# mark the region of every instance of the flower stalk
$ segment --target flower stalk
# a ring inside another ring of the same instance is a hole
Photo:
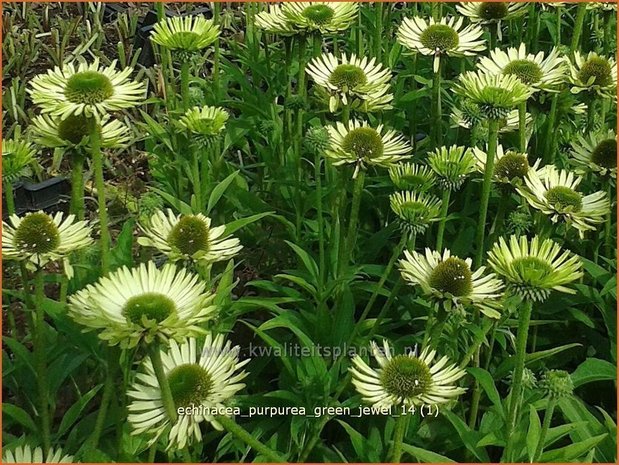
[[[108,223],[108,218],[106,202],[105,186],[104,175],[103,171],[104,167],[103,155],[101,151],[101,141],[100,126],[98,122],[92,125],[92,129],[90,135],[91,151],[94,169],[95,185],[97,192],[100,228],[101,267],[102,275],[106,275],[110,269],[110,235]]]
[[[540,459],[544,449],[544,445],[547,434],[551,423],[554,410],[558,402],[558,398],[554,396],[550,396],[548,399],[546,410],[544,415],[544,419],[540,433],[537,446],[533,458],[532,463],[537,463]]]
[[[264,456],[268,461],[276,463],[283,463],[288,461],[283,457],[250,434],[249,432],[239,425],[232,419],[226,416],[219,416],[215,418],[229,433],[241,440],[257,452]]]
[[[513,378],[507,422],[507,430],[506,432],[507,444],[503,454],[502,461],[512,461],[515,434],[513,434],[516,426],[520,405],[522,401],[523,385],[523,376],[525,364],[527,342],[532,310],[532,301],[529,299],[525,299],[520,309],[518,329],[516,343],[516,348],[515,365],[513,373]]]
[[[37,371],[38,376],[37,383],[39,398],[39,414],[41,425],[41,432],[43,447],[45,453],[50,450],[51,446],[50,411],[48,391],[48,382],[46,356],[47,350],[45,339],[45,316],[44,274],[42,269],[38,268],[34,274],[35,302],[35,313],[36,319],[34,339],[34,348]]]

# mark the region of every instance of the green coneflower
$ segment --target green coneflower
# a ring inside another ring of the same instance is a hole
[[[553,290],[566,293],[576,293],[566,285],[579,279],[583,274],[581,270],[582,264],[580,258],[568,251],[562,250],[560,246],[550,239],[542,240],[537,235],[530,241],[524,236],[510,236],[509,243],[501,237],[488,253],[488,263],[495,272],[504,279],[511,291],[525,299],[529,299],[533,301],[543,301],[547,299]]]
[[[524,185],[516,189],[518,193],[524,197],[531,206],[548,215],[553,222],[563,221],[577,229],[582,239],[586,231],[595,230],[597,224],[604,222],[606,216],[610,210],[610,204],[607,193],[600,191],[585,196],[577,190],[582,178],[566,170],[559,170],[554,165],[549,165],[538,171],[530,170],[524,180]]]
[[[214,317],[218,309],[213,303],[214,296],[207,291],[204,282],[198,277],[169,263],[158,270],[153,261],[132,269],[124,267],[99,280],[96,284],[88,286],[70,297],[69,314],[74,320],[90,330],[100,330],[99,337],[112,345],[118,345],[122,348],[133,348],[140,342],[151,343],[156,340],[182,340],[205,332],[203,326],[206,321]]]
[[[390,197],[390,205],[392,210],[398,217],[398,221],[402,229],[412,234],[420,234],[424,232],[432,222],[438,221],[440,214],[441,200],[432,195],[407,191],[394,193]]]
[[[577,135],[577,140],[572,143],[572,157],[569,161],[575,166],[578,173],[583,174],[588,171],[596,173],[602,176],[609,176],[616,179],[617,173],[617,140],[615,132],[611,130],[591,134],[588,138],[580,134]]]
[[[281,12],[288,22],[292,24],[295,29],[306,32],[311,32],[318,31],[322,33],[331,33],[348,29],[358,16],[359,5],[355,2],[287,2],[282,5]]]
[[[173,425],[165,411],[161,389],[150,357],[144,361],[142,371],[127,394],[132,400],[128,407],[128,420],[134,430],[132,434],[148,434],[151,438],[149,443],[153,444],[164,432],[168,431],[168,450],[172,448],[180,450],[190,443],[201,439],[200,423],[208,422],[217,430],[223,429],[210,411],[222,408],[229,404],[234,395],[245,386],[241,381],[248,375],[245,371],[237,372],[251,360],[238,361],[239,346],[232,347],[230,342],[225,342],[223,335],[212,336],[209,332],[200,351],[196,339],[191,338],[179,346],[175,341],[170,341],[170,349],[161,352],[164,373],[170,388],[175,409],[184,409],[186,413],[178,415],[177,421]]]
[[[463,27],[464,18],[445,17],[438,21],[431,18],[427,21],[419,17],[412,18],[404,18],[403,22],[398,29],[397,36],[399,42],[410,50],[426,55],[434,56],[434,72],[438,71],[440,57],[444,55],[451,56],[474,56],[479,52],[485,50],[485,42],[483,38],[483,30],[474,24]]]
[[[591,2],[586,2],[586,8],[592,10],[617,11],[617,3],[615,2],[603,2],[593,1]]]
[[[178,58],[184,61],[190,59],[192,55],[200,51],[214,43],[220,35],[220,27],[212,21],[214,20],[208,20],[201,16],[186,16],[184,17],[171,17],[157,23],[150,37],[152,41],[170,50],[176,54]]]
[[[502,145],[498,145],[495,158],[494,171],[494,179],[498,182],[503,184],[520,185],[530,170],[537,170],[541,161],[537,160],[532,167],[529,163],[527,154],[518,152],[513,150],[504,150]],[[487,153],[479,148],[475,147],[472,152],[477,161],[477,170],[482,173],[485,172],[487,157]]]
[[[554,48],[545,59],[543,51],[536,54],[527,54],[525,44],[521,43],[518,48],[509,48],[505,51],[499,48],[490,52],[490,57],[482,57],[479,61],[477,66],[482,71],[489,74],[498,74],[513,75],[519,78],[524,84],[529,86],[534,90],[556,90],[557,86],[565,79],[567,71],[564,58],[560,57],[558,49]]]
[[[506,117],[518,104],[527,100],[532,93],[532,89],[527,85],[523,84],[521,80],[516,76],[511,74],[488,74],[480,72],[469,71],[460,75],[460,80],[453,89],[459,94],[477,104],[484,117],[490,119],[499,120]]]
[[[488,123],[486,116],[482,111],[479,105],[470,101],[470,99],[465,98],[460,100],[459,105],[452,107],[451,119],[453,123],[453,127],[459,126],[469,130],[474,127],[482,132],[479,136],[483,139],[487,139]],[[500,120],[499,125],[499,133],[509,133],[519,130],[519,114],[518,110],[512,110],[507,113],[506,117]],[[526,112],[525,123],[530,135],[532,119],[531,114]]]
[[[448,358],[444,356],[436,361],[436,351],[425,347],[420,354],[410,352],[403,355],[392,355],[388,342],[384,339],[382,350],[375,342],[371,342],[372,353],[380,367],[376,369],[372,368],[357,354],[352,359],[352,382],[358,392],[362,395],[365,402],[380,407],[435,405],[447,403],[464,393],[466,389],[453,385],[465,375],[465,371],[450,362]]]
[[[547,396],[555,398],[563,398],[572,396],[574,388],[573,382],[569,373],[563,370],[556,370],[547,370],[542,376],[540,386],[545,392]]]
[[[27,214],[21,217],[15,215],[9,216],[9,224],[3,222],[2,235],[2,255],[5,260],[24,261],[29,269],[35,270],[53,261],[62,260],[65,272],[69,278],[74,274],[68,258],[73,251],[89,246],[93,242],[90,225],[83,221],[75,221],[75,215],[69,215],[63,219],[63,212],[58,212],[53,217],[40,211]]]
[[[490,318],[497,318],[501,315],[497,310],[500,306],[500,300],[503,295],[503,285],[493,273],[485,274],[485,267],[480,267],[473,273],[471,258],[464,259],[451,255],[450,251],[446,249],[442,253],[426,248],[425,254],[412,251],[405,251],[405,258],[399,261],[402,276],[408,283],[420,286],[424,294],[441,303],[446,304],[458,310],[462,310],[468,306],[475,307]]]
[[[388,109],[393,98],[392,94],[388,93],[391,76],[390,70],[377,63],[375,58],[358,58],[354,54],[348,57],[344,54],[339,61],[333,54],[327,53],[313,59],[308,63],[306,70],[317,85],[325,89],[329,97],[329,110],[334,113],[341,104],[366,112],[382,109]]]
[[[617,78],[617,64],[614,58],[609,58],[601,56],[594,52],[590,52],[585,56],[576,51],[574,53],[574,61],[570,63],[570,81],[572,85],[571,91],[576,94],[584,91],[594,93],[604,97],[614,98],[616,94]]]
[[[219,107],[205,106],[200,108],[196,106],[186,112],[180,119],[179,124],[198,138],[201,143],[205,145],[211,144],[223,131],[226,123],[229,118],[229,114],[223,109]]]
[[[33,140],[39,145],[52,148],[65,147],[89,146],[89,137],[96,123],[93,119],[82,114],[78,115],[70,115],[63,119],[43,114],[34,118],[30,128]],[[111,119],[109,115],[104,115],[99,123],[101,147],[108,148],[122,148],[127,146],[131,138],[129,128],[119,120]]]
[[[22,140],[2,139],[2,182],[6,184],[12,183],[21,178],[29,175],[31,171],[30,166],[35,160],[36,151],[30,143]]]
[[[64,119],[71,115],[83,115],[100,120],[106,113],[136,106],[141,102],[145,93],[145,84],[129,80],[134,69],[128,67],[119,72],[115,70],[116,60],[106,67],[100,67],[98,57],[91,65],[81,61],[77,66],[72,63],[64,65],[62,69],[57,67],[32,79],[31,86],[28,90],[34,103],[41,106],[42,112]]]
[[[428,164],[434,171],[437,177],[438,183],[442,189],[447,189],[451,191],[455,191],[459,189],[469,174],[472,173],[475,167],[475,160],[470,149],[454,145],[450,147],[441,147],[428,155]]]
[[[325,155],[331,159],[336,166],[346,164],[355,165],[355,176],[359,169],[370,165],[388,167],[392,164],[402,160],[408,158],[411,148],[407,141],[393,130],[385,130],[382,124],[375,129],[369,126],[367,122],[352,120],[346,125],[337,121],[335,126],[327,127],[330,135],[330,147],[325,151]]]
[[[73,456],[63,453],[62,449],[58,448],[49,450],[45,457],[41,448],[41,447],[32,448],[30,445],[24,445],[3,451],[2,460],[3,463],[73,463]]]
[[[147,223],[139,225],[145,236],[139,237],[138,242],[141,246],[153,247],[166,254],[171,261],[184,260],[193,260],[202,264],[207,265],[215,262],[229,260],[239,252],[242,248],[238,239],[225,235],[225,226],[211,227],[211,219],[201,214],[193,215],[175,215],[169,208],[166,212],[160,211],[153,214]]]
[[[436,177],[433,171],[428,167],[423,165],[412,163],[398,163],[389,167],[389,175],[392,182],[398,189],[416,192],[426,192],[432,188],[436,181]]]
[[[525,14],[528,4],[525,2],[461,2],[456,6],[456,10],[461,14],[467,17],[474,23],[489,24],[495,24],[500,25],[501,21],[510,20]],[[500,38],[500,26],[498,29]]]

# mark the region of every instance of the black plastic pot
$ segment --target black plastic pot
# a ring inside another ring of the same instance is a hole
[[[127,6],[117,3],[106,3],[104,7],[103,16],[103,21],[107,23],[113,21],[120,14],[127,12]]]
[[[134,41],[134,49],[141,49],[141,51],[138,63],[145,67],[152,67],[155,63],[155,58],[151,43],[150,42],[150,35],[158,19],[157,13],[153,10],[149,10],[145,15],[141,22]],[[212,18],[212,10],[209,6],[196,9],[189,14],[180,15],[181,17],[191,15],[193,16],[202,15],[208,18]],[[173,10],[166,8],[165,10],[165,14],[167,18],[178,16]]]
[[[16,214],[21,215],[28,212],[43,210],[48,212],[62,209],[61,207],[67,204],[71,189],[69,180],[63,177],[55,177],[39,183],[19,182],[14,184],[13,189]],[[3,192],[2,204],[3,208],[3,219],[9,218],[6,209],[5,193]]]

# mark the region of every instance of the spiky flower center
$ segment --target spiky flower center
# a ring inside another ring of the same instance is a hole
[[[425,47],[434,51],[444,52],[456,48],[459,43],[459,37],[457,32],[452,27],[442,24],[434,24],[431,25],[423,31],[420,37],[420,41]]]
[[[367,77],[363,69],[355,65],[349,64],[341,64],[334,69],[329,78],[329,82],[336,87],[340,89],[348,90],[367,83]]]
[[[80,143],[84,137],[88,137],[96,126],[96,122],[94,118],[88,117],[83,114],[78,115],[71,115],[58,123],[58,134],[61,139],[68,141],[74,144]]]
[[[516,178],[521,179],[526,175],[529,169],[529,164],[526,156],[525,155],[513,152],[509,152],[496,162],[495,169],[495,175],[500,178],[505,178],[509,180]]]
[[[408,399],[428,393],[433,383],[432,375],[428,366],[418,358],[405,355],[397,355],[388,362],[383,369],[381,375],[381,383],[387,393],[402,398]]]
[[[479,15],[482,19],[487,20],[498,20],[502,19],[506,17],[508,13],[508,5],[504,2],[482,2],[479,8]]]
[[[143,318],[159,323],[161,322],[176,312],[176,305],[170,298],[162,294],[155,292],[149,292],[134,296],[127,300],[122,310],[122,313],[128,321],[140,325],[143,323]]]
[[[503,70],[503,73],[507,75],[516,75],[523,83],[528,85],[537,83],[542,79],[543,73],[539,65],[533,61],[524,59],[520,60],[514,60],[507,64]]]
[[[183,254],[192,255],[199,251],[207,251],[209,246],[209,229],[203,220],[196,216],[192,215],[188,215],[182,217],[172,229],[169,234],[167,241],[172,247],[177,249]]]
[[[374,128],[362,127],[351,130],[343,139],[342,144],[343,150],[348,153],[354,154],[357,159],[371,159],[382,156],[384,148],[381,136]]]
[[[96,71],[83,71],[75,74],[68,79],[64,93],[67,99],[73,103],[91,105],[100,103],[111,97],[114,93],[114,87],[110,79],[103,74]]]
[[[573,394],[574,386],[570,375],[567,371],[561,370],[550,370],[545,373],[542,381],[542,385],[546,390],[550,396],[558,398],[571,396]]]
[[[410,221],[416,221],[426,216],[428,212],[428,208],[425,204],[421,202],[412,201],[408,201],[403,203],[399,206],[399,215],[404,219]]]
[[[473,288],[472,283],[472,274],[469,265],[463,260],[457,257],[450,257],[437,265],[432,272],[429,279],[430,286],[442,292],[448,293],[456,297],[466,296],[471,293]]]
[[[558,211],[563,211],[569,209],[573,212],[579,212],[582,208],[582,195],[574,190],[564,186],[557,186],[546,191],[545,196],[549,204]]]
[[[190,407],[200,405],[210,395],[213,385],[211,375],[204,368],[197,364],[188,363],[176,367],[167,374],[168,381],[174,402],[176,407]]]
[[[29,254],[43,254],[51,252],[57,248],[60,242],[60,234],[57,226],[49,215],[42,213],[33,213],[24,217],[16,229],[14,237],[16,247]]]
[[[522,282],[533,285],[540,285],[555,271],[549,263],[534,256],[516,258],[512,263],[512,267],[520,278]]]
[[[591,161],[600,166],[608,169],[617,168],[617,143],[616,139],[608,139],[600,142],[594,149],[591,154]]]
[[[429,181],[428,177],[423,177],[425,176],[412,174],[407,173],[402,175],[399,180],[399,183],[404,186],[406,186],[405,188],[412,190],[416,190],[420,188],[425,188]]]
[[[610,64],[608,60],[602,57],[590,57],[582,66],[578,73],[579,80],[588,85],[590,79],[593,78],[591,85],[606,86],[610,85],[612,81]]]
[[[322,4],[314,5],[308,7],[303,10],[302,14],[304,17],[318,25],[324,25],[329,23],[333,19],[334,15],[334,10],[330,7],[326,5]]]

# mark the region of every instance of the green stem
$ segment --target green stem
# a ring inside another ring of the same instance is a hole
[[[606,180],[607,186],[607,193],[610,204],[610,210],[609,210],[605,224],[605,255],[608,260],[612,259],[613,242],[612,237],[612,229],[613,195],[614,191],[610,179]]]
[[[522,400],[523,384],[522,384],[525,365],[527,342],[532,310],[532,302],[526,299],[521,306],[520,311],[516,345],[516,350],[515,365],[513,373],[509,410],[507,421],[507,433],[506,431],[507,444],[503,454],[502,461],[510,461],[514,446],[514,433],[517,422],[519,408]]]
[[[84,155],[80,152],[75,152],[71,160],[72,161],[71,170],[71,190],[70,211],[75,215],[78,220],[83,220],[85,215],[84,210],[84,177],[83,173],[84,165]]]
[[[154,371],[160,387],[163,406],[172,426],[176,423],[178,416],[171,390],[169,384],[162,362],[160,346],[158,343],[154,342],[148,346],[148,353],[153,366]]]
[[[556,41],[555,45],[559,46],[560,44],[561,46],[562,32],[562,18],[563,8],[559,6],[557,7],[556,8]]]
[[[476,239],[477,251],[475,258],[475,269],[480,267],[485,249],[484,245],[487,214],[493,176],[498,139],[499,121],[491,118],[488,125],[488,146],[481,197],[479,219],[478,219]]]
[[[595,116],[597,109],[598,104],[597,106],[598,101],[596,97],[592,97],[590,101],[588,106],[587,117],[587,130],[588,132],[592,132],[594,130],[595,126]]]
[[[577,13],[574,26],[571,44],[570,49],[571,54],[572,54],[579,49],[580,41],[583,28],[584,21],[586,13],[586,2],[582,2],[578,4]]]
[[[319,280],[322,291],[325,283],[325,238],[323,211],[322,184],[322,158],[320,152],[316,151],[314,163],[315,172],[316,192],[317,200],[316,198],[319,242]]]
[[[283,463],[287,461],[285,457],[283,457],[250,434],[249,432],[239,425],[232,419],[226,416],[219,416],[215,419],[230,433],[247,444],[249,446],[257,452],[264,456],[270,462],[279,463]]]
[[[541,457],[544,447],[544,443],[551,423],[554,410],[557,404],[558,399],[552,395],[548,400],[547,407],[544,415],[544,419],[541,431],[539,437],[537,446],[533,458],[532,463],[537,463]]]
[[[219,97],[219,84],[220,62],[220,41],[219,36],[214,43],[213,69],[212,73],[213,79],[213,86],[215,95]],[[219,24],[219,19],[221,12],[221,2],[213,2],[213,20],[215,24]],[[268,44],[266,47],[266,53],[268,53]]]
[[[544,142],[544,160],[549,163],[554,163],[555,155],[552,142],[554,139],[554,135],[556,130],[555,125],[557,110],[559,94],[558,92],[552,95],[550,112],[548,118],[546,130],[546,134]]]
[[[441,93],[441,83],[442,61],[439,57],[438,60],[438,66],[433,75],[432,99],[433,107],[433,128],[435,132],[435,147],[441,147],[443,138],[442,129],[442,116]]]
[[[361,168],[354,182],[350,216],[346,238],[347,243],[345,248],[347,251],[347,257],[348,263],[352,262],[356,244],[358,219],[362,194],[364,188],[365,174],[365,169]]]
[[[11,182],[5,182],[3,188],[4,186],[5,197],[7,212],[10,215],[14,215],[15,213],[14,190]]]
[[[526,153],[527,146],[526,125],[526,116],[527,104],[526,100],[518,106],[519,124],[519,145],[521,153]]]
[[[106,347],[107,354],[106,358],[107,363],[106,370],[106,378],[104,384],[102,397],[93,432],[90,438],[91,447],[95,450],[98,446],[99,442],[106,420],[108,408],[113,396],[115,383],[120,362],[120,350],[115,347]]]
[[[100,230],[101,264],[101,269],[102,275],[106,275],[109,271],[110,267],[110,235],[108,223],[108,218],[106,202],[105,185],[103,170],[104,163],[100,145],[100,125],[97,123],[93,125],[93,129],[90,134],[91,151],[94,169],[95,185],[97,190]]]
[[[369,314],[379,294],[391,273],[396,261],[402,252],[408,240],[408,234],[403,234],[400,241],[393,251],[388,263],[375,289],[365,307],[359,319],[355,325],[353,332],[350,337],[348,345],[352,343],[361,326]]]
[[[375,6],[374,41],[374,55],[378,63],[380,63],[382,59],[383,31],[383,2],[377,2],[373,5]]]
[[[404,438],[408,424],[409,420],[409,415],[402,414],[397,418],[394,430],[393,441],[393,450],[391,456],[390,463],[400,463],[402,454],[402,447]]]
[[[50,449],[51,445],[50,408],[48,394],[47,367],[46,356],[48,349],[45,342],[45,337],[44,328],[45,322],[44,297],[44,275],[42,269],[37,269],[34,274],[34,279],[36,311],[36,319],[34,339],[34,348],[37,371],[37,383],[39,398],[39,415],[41,423],[41,433],[42,439],[44,456]]]
[[[200,170],[200,157],[199,150],[194,147],[193,150],[193,161],[192,166],[194,182],[193,186],[194,188],[194,193],[198,207],[198,211],[201,212],[204,206],[202,200],[202,191],[201,187],[202,183],[202,178]]]
[[[183,109],[185,111],[189,109],[189,89],[190,69],[190,65],[189,61],[183,61],[181,64],[181,93]]]
[[[436,243],[436,250],[441,252],[443,244],[443,240],[446,223],[446,219],[448,212],[451,193],[450,189],[445,189],[443,193],[441,204],[440,220],[438,227]]]

